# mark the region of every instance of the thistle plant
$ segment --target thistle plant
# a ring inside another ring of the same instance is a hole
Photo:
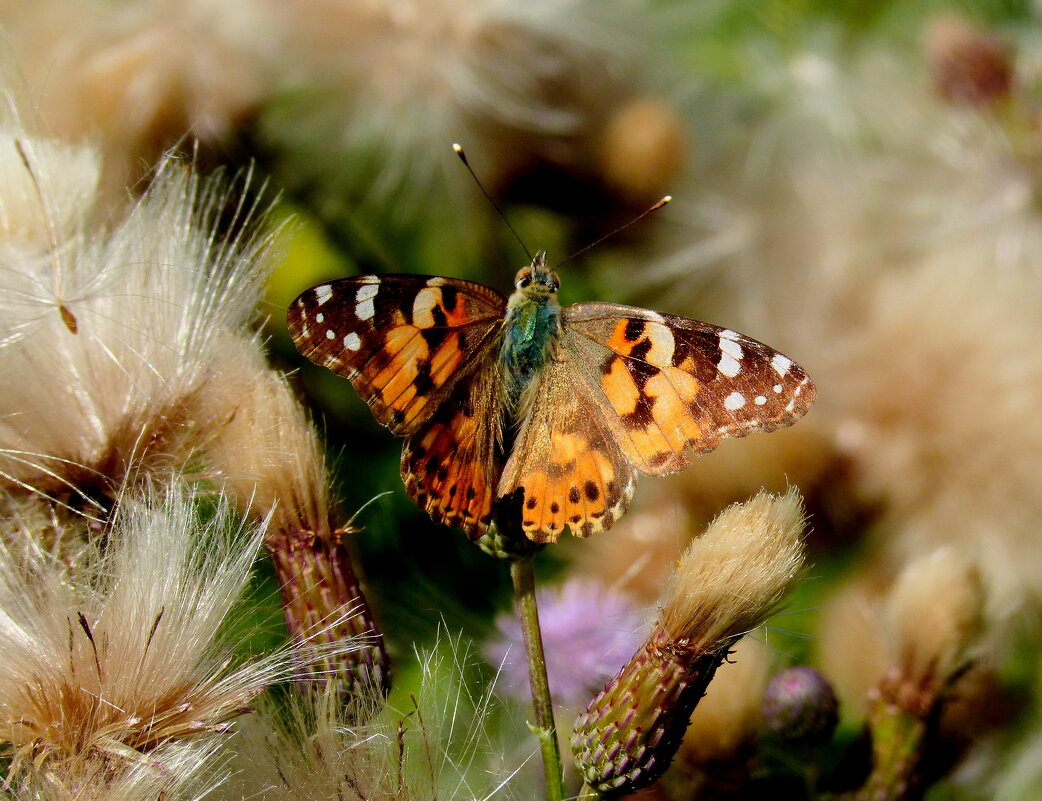
[[[674,581],[662,600],[662,614],[645,643],[624,668],[592,699],[577,719],[571,741],[573,755],[585,781],[583,795],[589,797],[630,792],[652,783],[664,773],[678,748],[693,711],[723,660],[740,637],[765,621],[796,581],[803,563],[803,509],[797,496],[792,491],[776,498],[765,494],[724,511],[689,548],[678,566]]]
[[[872,770],[864,785],[852,797],[860,799],[905,799],[919,796],[924,786],[923,765],[926,751],[936,734],[942,709],[951,698],[956,683],[969,665],[981,632],[985,595],[976,566],[950,547],[922,557],[904,568],[887,598],[884,623],[888,649],[887,670],[868,696],[867,724],[872,741]]]
[[[4,106],[0,131],[0,798],[16,801],[555,798],[624,795],[641,786],[665,801],[782,797],[916,801],[951,764],[956,795],[1022,801],[1039,798],[1038,642],[1040,501],[1042,341],[1037,84],[1042,18],[1038,3],[784,3],[763,15],[736,4],[558,1],[338,0],[45,0],[0,4]],[[405,444],[405,493],[436,520],[461,527],[499,562],[484,560],[395,498],[355,511],[377,493],[401,494],[392,463],[341,388],[292,359],[283,322],[290,299],[313,284],[306,327]],[[722,507],[790,482],[806,499],[814,569],[775,628],[748,638],[794,580],[802,519],[795,498],[758,496],[708,525]],[[488,193],[533,252],[508,300],[509,232],[461,174],[447,144],[461,136],[472,150]],[[706,452],[721,438],[793,422],[814,394],[794,364],[733,331],[732,324],[787,349],[813,373],[822,401],[794,430]],[[558,306],[554,263],[645,209],[667,191],[678,201],[566,265],[559,277],[579,304]],[[638,623],[695,531],[709,528],[685,556],[650,635]],[[580,776],[562,768],[558,741],[571,743]],[[517,619],[492,621],[508,600],[510,571]],[[435,634],[439,642],[408,643],[407,625]],[[481,664],[457,626],[484,642]],[[694,312],[728,328],[678,320]],[[289,645],[255,648],[268,633]]]
[[[203,495],[223,493],[226,502],[251,513],[279,567],[286,611],[299,652],[322,660],[321,666],[298,663],[303,678],[338,683],[344,697],[387,690],[388,658],[337,530],[326,475],[314,432],[283,381],[266,366],[258,338],[249,329],[275,238],[249,189],[249,176],[236,186],[204,180],[174,159],[161,163],[155,184],[126,216],[104,229],[92,220],[97,210],[99,165],[94,151],[61,146],[29,135],[11,122],[0,142],[0,167],[10,179],[0,191],[4,320],[0,340],[0,370],[9,386],[0,403],[0,482],[12,519],[49,520],[32,534],[72,568],[84,560],[117,507],[117,499],[180,474]],[[370,638],[366,649],[354,646],[362,636]]]
[[[238,522],[225,501],[204,521],[186,484],[176,478],[142,491],[131,489],[120,495],[101,536],[85,547],[73,568],[42,545],[38,532],[10,518],[4,520],[0,562],[0,653],[0,740],[11,760],[5,783],[24,798],[169,796],[181,799],[207,785],[233,721],[247,712],[263,689],[296,675],[309,661],[357,646],[349,640],[315,649],[310,658],[289,646],[258,658],[238,659],[229,648],[238,634],[230,619],[244,589],[264,537],[264,526]]]
[[[358,701],[360,714],[365,710],[373,693],[387,694],[391,685],[390,662],[384,642],[363,592],[349,552],[351,536],[358,532],[350,520],[336,525],[336,506],[330,496],[331,482],[316,434],[284,378],[265,369],[256,352],[246,351],[239,362],[229,365],[215,388],[216,393],[240,397],[235,414],[220,430],[206,448],[206,462],[212,472],[211,481],[257,515],[271,516],[264,543],[281,590],[284,611],[291,638],[302,645],[351,639],[360,647],[335,653],[341,664],[328,663],[313,670],[338,685],[344,702]]]

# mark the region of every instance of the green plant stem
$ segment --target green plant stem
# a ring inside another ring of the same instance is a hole
[[[524,637],[536,723],[535,729],[540,741],[549,801],[563,801],[564,793],[562,765],[547,675],[538,615],[532,558],[525,557],[511,561],[511,575],[514,585],[516,602]]]
[[[885,700],[877,700],[871,706],[868,713],[873,743],[873,769],[867,781],[853,796],[856,801],[907,801],[921,797],[923,793],[919,773],[919,768],[925,741],[929,729],[927,717],[913,714]]]

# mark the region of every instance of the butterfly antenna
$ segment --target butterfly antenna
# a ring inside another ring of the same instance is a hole
[[[651,213],[661,208],[672,201],[672,196],[666,195],[650,207],[626,223],[603,235],[591,243],[583,247],[556,265],[554,269],[558,269],[563,265],[595,247],[601,243],[636,223]]]
[[[477,175],[469,163],[461,145],[455,142],[452,146],[455,152],[469,172],[480,190],[486,199],[503,221],[514,236],[530,260],[534,260],[533,255],[528,249],[518,233],[484,187]]]

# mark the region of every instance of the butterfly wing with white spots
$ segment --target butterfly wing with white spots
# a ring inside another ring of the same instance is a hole
[[[349,379],[371,408],[377,420],[398,435],[415,432],[452,393],[457,383],[468,377],[487,357],[503,318],[506,300],[501,294],[484,285],[456,279],[421,276],[366,276],[341,279],[314,287],[301,294],[288,309],[288,325],[291,336],[303,356]]]
[[[564,308],[565,347],[575,355],[573,362],[583,370],[623,454],[641,471],[656,476],[684,468],[696,453],[711,451],[724,438],[769,431],[792,424],[804,414],[815,397],[815,387],[803,369],[773,348],[732,330],[683,317],[661,314],[645,309],[605,303],[585,303]]]

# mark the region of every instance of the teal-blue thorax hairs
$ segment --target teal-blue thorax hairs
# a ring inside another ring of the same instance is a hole
[[[503,328],[501,359],[504,370],[506,400],[511,411],[516,413],[523,399],[525,391],[551,358],[562,331],[561,309],[557,299],[559,280],[555,272],[547,268],[545,252],[540,251],[535,255],[530,266],[521,269],[515,277],[515,290],[509,298]]]

